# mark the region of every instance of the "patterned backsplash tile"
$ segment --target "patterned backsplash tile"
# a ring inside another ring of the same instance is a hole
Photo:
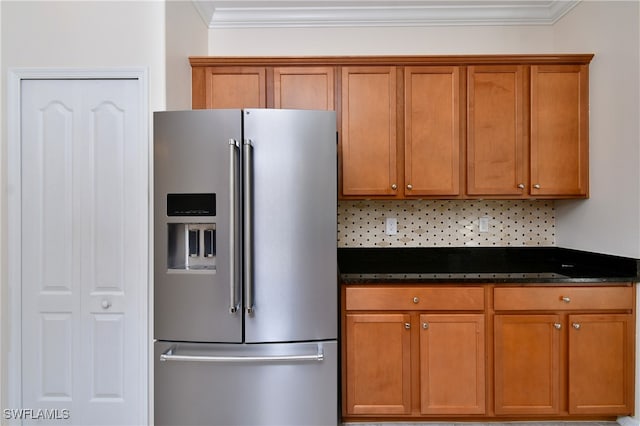
[[[553,201],[547,200],[403,200],[389,201],[383,200],[349,201],[341,200],[338,205],[338,247],[431,247],[440,246],[453,247],[478,246],[555,246],[555,214]],[[386,218],[397,218],[397,235],[385,235]],[[488,232],[479,232],[479,221],[481,217],[488,222]]]

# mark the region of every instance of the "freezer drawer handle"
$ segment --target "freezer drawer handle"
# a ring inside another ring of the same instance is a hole
[[[322,346],[318,344],[318,350],[316,354],[300,355],[284,355],[262,356],[206,356],[184,355],[179,355],[175,354],[176,349],[176,345],[172,345],[170,348],[160,355],[160,361],[173,361],[196,362],[232,363],[255,362],[293,362],[324,361],[324,355]]]
[[[229,139],[229,159],[230,167],[229,171],[230,211],[230,232],[229,237],[230,259],[230,288],[229,313],[234,314],[238,311],[239,305],[238,298],[239,278],[237,256],[238,225],[236,217],[238,210],[238,186],[237,182],[238,178],[238,145],[237,141],[233,139]]]

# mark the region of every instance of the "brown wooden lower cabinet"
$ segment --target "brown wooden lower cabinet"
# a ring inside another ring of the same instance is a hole
[[[411,383],[410,360],[411,341],[410,336],[410,318],[408,314],[362,313],[364,314],[346,314],[346,332],[349,337],[345,342],[347,355],[346,362],[349,366],[347,373],[346,414],[410,414],[410,387]]]
[[[485,396],[485,332],[484,289],[478,286],[462,288],[439,286],[377,286],[373,288],[351,287],[346,289],[343,346],[345,378],[343,415],[347,416],[410,417],[435,415],[484,414],[486,409]]]
[[[635,287],[631,284],[580,286],[529,285],[445,285],[384,286],[378,283],[374,285],[343,286],[343,415],[345,419],[405,419],[441,420],[445,418],[538,420],[543,419],[611,419],[617,416],[633,415],[635,362]]]
[[[442,415],[469,414],[485,414],[485,323],[483,314],[425,314],[419,316],[420,340],[420,412],[425,415],[436,414]]]
[[[570,414],[633,414],[634,390],[634,348],[635,344],[634,317],[630,314],[586,314],[584,315],[569,315],[567,324],[569,345],[568,354],[569,375],[568,384],[569,393],[568,408]]]
[[[561,320],[559,315],[495,315],[495,328],[494,337],[495,413],[499,415],[504,414],[520,415],[535,414],[559,414],[561,408],[560,393],[561,365],[561,343],[562,339]]]

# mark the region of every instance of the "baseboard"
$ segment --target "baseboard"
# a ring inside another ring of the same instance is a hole
[[[640,419],[639,419],[635,417],[628,416],[624,416],[626,417],[620,417],[617,419],[617,423],[622,426],[640,426]]]

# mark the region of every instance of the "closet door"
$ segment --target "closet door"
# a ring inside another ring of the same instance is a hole
[[[22,380],[22,402],[24,408],[43,410],[44,415],[63,424],[104,425],[141,424],[146,420],[146,309],[142,309],[147,290],[148,240],[148,178],[147,173],[148,144],[141,136],[147,118],[140,115],[139,81],[135,79],[107,80],[23,80],[21,96],[21,200]]]

